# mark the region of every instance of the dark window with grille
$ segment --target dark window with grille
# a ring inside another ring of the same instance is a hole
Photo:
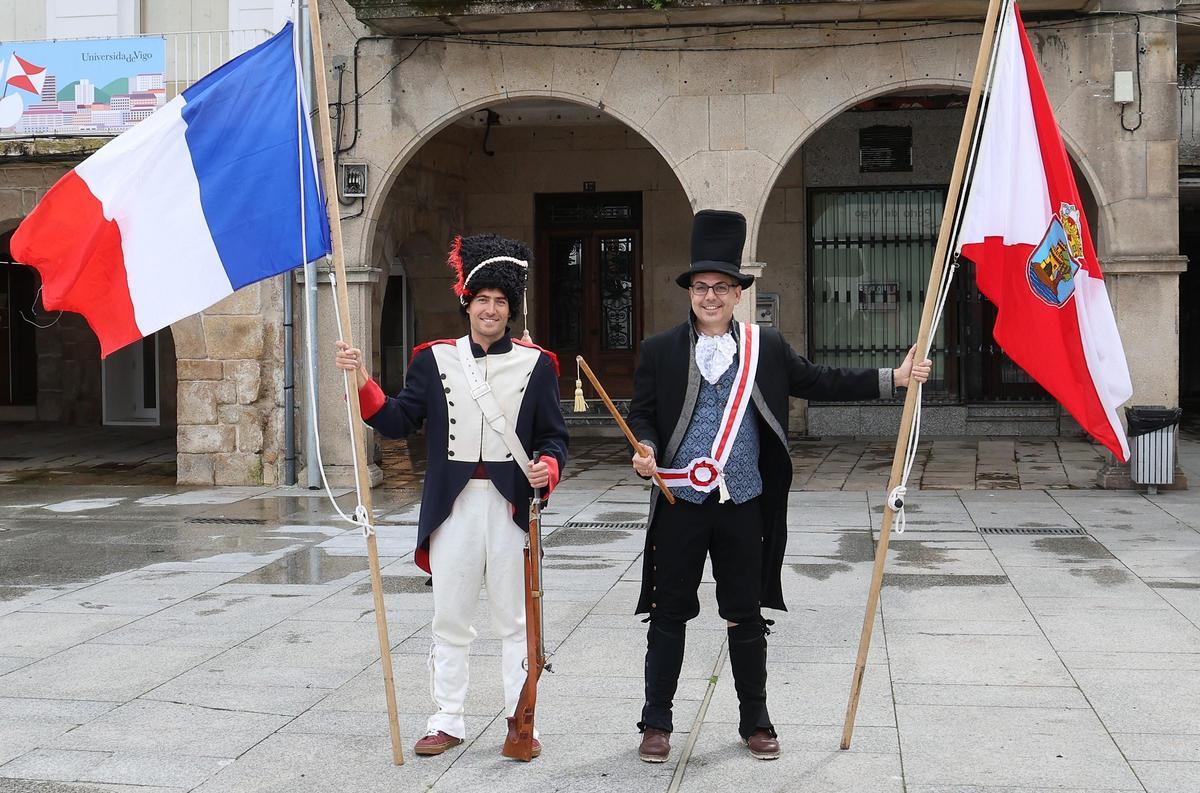
[[[913,188],[889,190],[812,190],[809,197],[810,351],[814,363],[839,367],[895,367],[916,338],[945,198],[944,188]],[[937,328],[932,355],[935,364],[934,377],[926,389],[926,396],[948,396],[944,323]]]
[[[912,172],[913,168],[912,147],[912,128],[908,126],[877,125],[859,130],[860,173]]]

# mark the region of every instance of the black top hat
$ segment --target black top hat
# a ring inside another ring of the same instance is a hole
[[[740,266],[746,234],[746,221],[744,216],[734,211],[702,210],[694,216],[691,245],[691,267],[678,276],[675,282],[682,287],[689,288],[693,274],[713,272],[724,274],[734,278],[743,289],[754,282],[754,276],[742,273]]]

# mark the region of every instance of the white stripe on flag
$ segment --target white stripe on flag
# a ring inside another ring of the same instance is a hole
[[[1086,269],[1081,268],[1076,275],[1074,298],[1084,355],[1098,395],[1111,426],[1127,458],[1129,453],[1127,439],[1117,409],[1134,395],[1126,359],[1104,280],[1092,278]]]
[[[1010,14],[1004,25],[989,104],[962,227],[958,239],[958,246],[983,242],[985,237],[1002,234],[1006,244],[1040,244],[1052,213],[1025,66],[1014,12]]]
[[[214,245],[200,202],[199,186],[185,137],[186,125],[181,114],[185,101],[180,95],[143,122],[111,141],[75,169],[103,206],[106,217],[116,221],[121,233],[124,262],[138,330],[146,335],[214,304],[234,292]]]

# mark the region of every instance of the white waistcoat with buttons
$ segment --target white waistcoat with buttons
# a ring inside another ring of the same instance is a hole
[[[447,407],[448,421],[447,454],[449,460],[465,462],[502,462],[512,459],[502,436],[488,425],[476,402],[471,396],[466,376],[459,361],[456,347],[451,344],[437,344],[432,347]],[[500,354],[491,354],[475,359],[476,364],[490,386],[508,421],[515,425],[528,383],[541,355],[539,350],[513,343],[511,351]]]

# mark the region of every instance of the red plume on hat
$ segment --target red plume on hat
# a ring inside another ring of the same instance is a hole
[[[462,245],[463,240],[461,235],[456,235],[454,239],[448,255],[448,266],[456,273],[456,281],[453,287],[454,293],[461,298],[464,297],[470,293],[465,284],[465,276],[464,265],[461,257]]]

